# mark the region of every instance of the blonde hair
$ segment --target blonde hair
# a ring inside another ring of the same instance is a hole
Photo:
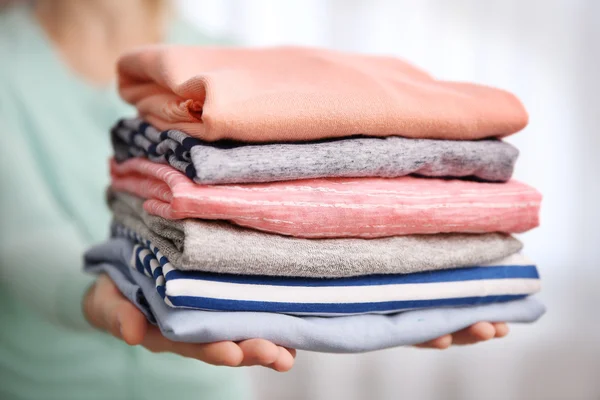
[[[158,19],[166,17],[172,16],[173,10],[173,0],[145,0],[145,3],[149,12]],[[18,4],[31,4],[35,2],[34,0],[0,0],[0,12],[10,6]]]
[[[147,11],[149,12],[149,17],[152,23],[151,26],[156,27],[157,40],[162,38],[158,37],[166,31],[166,27],[174,15],[173,1],[169,0],[145,0],[144,3],[147,7]]]
[[[169,23],[175,15],[174,5],[172,0],[143,0],[141,3],[145,9],[148,20],[146,29],[150,32],[154,36],[156,41],[161,41]],[[53,1],[51,0],[0,0],[0,13],[4,12],[11,8],[12,6],[25,5],[32,7],[39,1]],[[87,1],[96,1],[94,0],[84,0]]]
[[[147,6],[147,10],[158,19],[167,17],[171,17],[173,12],[173,2],[170,0],[146,0],[144,2]]]

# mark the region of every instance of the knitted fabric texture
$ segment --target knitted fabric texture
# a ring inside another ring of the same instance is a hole
[[[231,139],[247,142],[302,141],[359,134],[370,136],[397,136],[424,138],[468,140],[509,135],[524,128],[529,117],[522,104],[514,95],[502,90],[475,84],[437,80],[415,67],[397,58],[354,54],[322,49],[295,47],[279,47],[255,49],[170,46],[148,46],[123,55],[118,62],[119,90],[122,99],[137,107],[140,116],[160,130],[177,129],[205,141]]]
[[[422,179],[412,177],[390,178],[336,178],[255,184],[210,186],[196,184],[174,168],[139,158],[135,158],[119,164],[113,160],[111,164],[112,185],[115,190],[124,191],[148,199],[143,206],[149,213],[168,219],[198,218],[228,220],[236,224],[274,233],[309,238],[342,237],[359,237],[370,238],[414,234],[427,234],[456,232],[471,233],[497,232],[516,233],[526,231],[538,226],[541,195],[531,187],[513,180],[503,184],[482,183],[458,180]]]
[[[333,278],[377,274],[401,274],[480,265],[511,255],[521,250],[522,244],[515,238],[502,233],[464,234],[414,235],[372,239],[347,238],[341,239],[305,239],[266,233],[241,227],[225,222],[206,221],[197,219],[169,220],[148,214],[143,208],[143,199],[120,192],[109,192],[108,200],[115,221],[113,235],[130,238],[137,243],[152,242],[169,260],[175,269],[235,274],[327,278]]]
[[[110,131],[116,160],[120,162],[133,157],[145,157],[154,162],[169,164],[197,183],[206,184],[254,183],[330,177],[384,177],[391,178],[413,174],[432,177],[473,177],[488,181],[506,181],[510,179],[519,151],[508,143],[497,140],[463,141],[449,140],[409,139],[395,136],[384,138],[356,137],[309,142],[250,145],[238,142],[224,141],[210,143],[191,137],[180,131],[171,129],[162,132],[138,119],[127,119],[121,121]]]

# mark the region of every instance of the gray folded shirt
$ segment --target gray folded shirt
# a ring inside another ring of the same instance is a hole
[[[329,177],[397,177],[412,174],[433,177],[473,177],[488,181],[507,181],[511,176],[519,151],[510,144],[497,140],[464,141],[446,140],[411,139],[400,137],[374,138],[360,136],[316,142],[265,144],[258,145],[229,142],[206,143],[176,130],[159,131],[138,119],[126,119],[120,121],[110,132],[117,162],[136,156],[146,157],[155,162],[169,163],[199,184],[255,183]]]
[[[157,324],[164,336],[173,341],[197,343],[207,343],[226,340],[237,341],[253,338],[262,338],[283,346],[310,351],[340,353],[356,353],[421,343],[462,329],[480,321],[495,322],[534,322],[545,313],[545,307],[534,298],[493,304],[468,307],[431,309],[411,311],[390,315],[360,315],[340,317],[303,317],[281,314],[257,312],[217,312],[171,308],[166,305],[156,290],[153,280],[127,266],[133,252],[133,243],[125,238],[110,240],[89,250],[85,256],[85,270],[91,273],[107,273],[127,298],[135,304],[153,323]]]
[[[143,210],[143,199],[119,192],[109,191],[107,197],[114,217],[113,234],[140,241],[148,240],[169,259],[174,268],[182,270],[196,270],[208,272],[255,275],[332,278],[377,274],[401,274],[487,264],[520,251],[522,247],[521,242],[511,236],[499,233],[477,234],[451,234],[402,236],[372,239],[347,238],[343,239],[307,239],[276,235],[235,226],[225,222],[215,222],[192,219],[173,221],[150,215]]]

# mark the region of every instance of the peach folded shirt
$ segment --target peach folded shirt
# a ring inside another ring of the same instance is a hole
[[[415,138],[469,140],[510,135],[524,128],[528,121],[528,115],[520,101],[512,94],[502,90],[477,84],[437,80],[414,66],[393,57],[361,55],[322,49],[291,46],[253,49],[156,45],[145,47],[123,55],[118,62],[119,91],[122,98],[137,108],[139,115],[160,130],[178,129],[206,141],[231,139],[248,142],[304,141],[361,134],[371,136],[401,136]]]
[[[369,238],[416,234],[431,234],[451,232],[477,233],[490,232],[520,233],[538,226],[541,195],[533,188],[513,180],[503,184],[485,183],[459,180],[421,179],[412,177],[390,178],[351,178],[317,179],[261,184],[226,185],[198,185],[170,166],[153,163],[143,158],[135,158],[119,164],[111,160],[112,189],[128,192],[147,199],[143,206],[148,213],[172,220],[188,218],[228,220],[238,225],[279,234],[310,238],[358,237]]]

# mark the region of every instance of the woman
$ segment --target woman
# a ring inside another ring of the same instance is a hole
[[[40,0],[31,4],[5,6],[0,15],[0,124],[4,132],[0,154],[2,198],[0,238],[0,398],[63,399],[201,399],[242,399],[250,396],[239,369],[211,367],[207,364],[235,366],[262,365],[280,371],[290,370],[296,352],[259,339],[198,345],[169,342],[148,324],[140,312],[120,294],[110,279],[104,276],[96,279],[81,272],[81,257],[85,248],[108,237],[109,215],[103,202],[104,190],[108,183],[107,160],[111,152],[108,137],[109,126],[120,117],[135,113],[116,96],[114,64],[119,54],[134,47],[150,43],[217,44],[170,16],[168,3],[160,0]],[[425,343],[423,347],[446,348],[452,343],[465,344],[502,336],[508,332],[505,324],[479,323],[466,330]]]

